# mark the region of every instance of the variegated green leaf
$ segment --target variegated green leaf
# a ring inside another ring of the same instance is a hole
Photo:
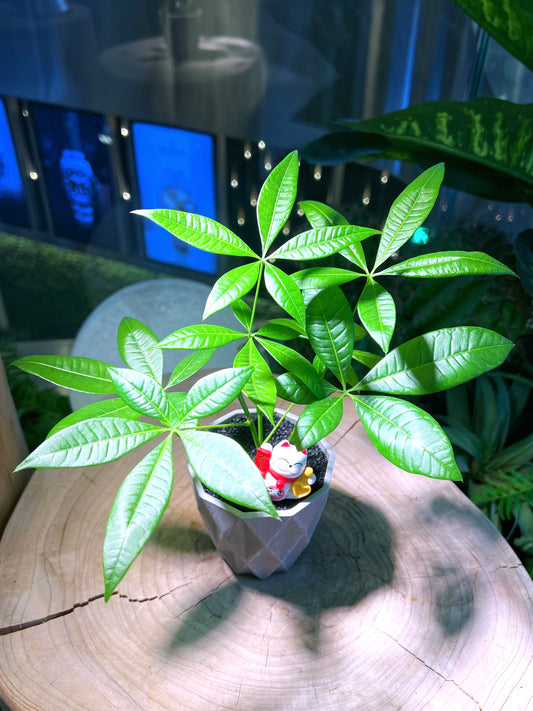
[[[264,479],[248,455],[234,440],[221,434],[203,431],[183,430],[180,434],[193,470],[204,485],[227,500],[254,510],[262,511],[274,517],[279,517],[267,491]],[[234,476],[237,470],[239,477]]]
[[[124,317],[119,325],[117,341],[120,354],[125,363],[131,368],[151,376],[160,382],[162,377],[163,369],[163,352],[157,347],[158,339],[148,326],[131,317]]]
[[[214,285],[208,297],[203,314],[204,319],[226,307],[246,294],[256,285],[260,274],[261,263],[256,261],[235,268],[227,272],[220,277]]]
[[[353,398],[364,428],[375,447],[385,458],[406,471],[440,479],[461,480],[461,475],[455,462],[452,446],[440,426],[430,415],[413,404],[400,399],[384,396],[354,396]]]
[[[167,430],[161,426],[115,417],[103,417],[76,423],[59,431],[40,445],[18,466],[17,470],[29,468],[64,468],[96,465],[116,460],[123,455],[156,437]]]
[[[360,319],[364,327],[368,333],[381,348],[385,353],[389,350],[390,341],[394,332],[396,321],[396,310],[393,298],[386,289],[372,279],[368,279],[367,283],[364,288],[359,298],[357,305],[357,311]]]
[[[288,219],[295,201],[298,177],[298,156],[297,151],[292,151],[270,172],[261,189],[258,200],[257,207],[258,224],[262,242],[264,255]]]
[[[257,257],[252,249],[228,228],[212,219],[200,215],[172,210],[156,209],[146,210],[134,210],[132,214],[138,214],[148,218],[165,229],[179,239],[190,245],[202,250],[217,254],[250,257]]]
[[[107,524],[103,548],[103,564],[105,587],[105,600],[107,601],[134,561],[153,532],[169,502],[173,483],[173,472],[171,439],[167,438],[138,463],[125,479],[120,488],[111,510]]]

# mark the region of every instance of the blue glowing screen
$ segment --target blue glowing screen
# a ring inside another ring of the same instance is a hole
[[[137,175],[139,187],[141,207],[145,209],[162,208],[197,213],[214,219],[216,215],[214,154],[214,142],[211,136],[175,128],[143,123],[133,123],[132,129]],[[146,256],[151,259],[214,275],[218,269],[216,256],[185,244],[146,218],[142,218]]]
[[[111,152],[112,136],[103,115],[74,111],[52,106],[35,104],[30,108],[41,157],[46,189],[56,234],[75,241],[93,243],[112,249],[117,249],[117,238],[113,212],[114,198]]]
[[[4,102],[0,99],[0,221],[4,223],[24,227],[30,226],[22,180]]]

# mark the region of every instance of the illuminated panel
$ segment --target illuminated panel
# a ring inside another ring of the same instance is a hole
[[[23,184],[4,102],[0,99],[0,222],[23,227],[30,227],[30,222],[26,202]]]
[[[132,123],[132,130],[141,207],[145,209],[162,208],[196,213],[216,219],[214,152],[213,137],[172,127],[141,123]],[[187,245],[147,219],[143,219],[143,231],[146,256],[151,259],[214,275],[218,269],[216,256]]]
[[[40,153],[44,180],[55,233],[74,241],[89,242],[111,249],[117,249],[117,232],[113,213],[115,197],[114,193],[111,154],[112,137],[103,115],[37,104],[33,104],[30,111]]]

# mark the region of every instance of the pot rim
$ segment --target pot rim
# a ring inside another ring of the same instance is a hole
[[[316,500],[329,492],[335,456],[331,447],[325,439],[317,443],[327,457],[328,461],[323,483],[320,488],[300,501],[289,509],[277,511],[281,519],[294,516]],[[230,503],[214,496],[206,491],[201,481],[192,468],[187,459],[187,467],[198,496],[212,504],[242,518],[264,518],[273,519],[270,515],[261,511],[245,510],[238,509]],[[215,425],[223,422],[235,415],[244,413],[243,409],[237,408],[223,415],[211,423]],[[287,413],[281,408],[277,407],[273,410],[277,414],[284,415],[295,423],[298,418],[291,412]],[[256,413],[257,408],[251,408],[250,413]]]

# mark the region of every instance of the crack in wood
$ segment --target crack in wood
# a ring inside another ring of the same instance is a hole
[[[438,676],[446,682],[452,683],[456,688],[478,706],[479,711],[483,711],[479,702],[459,685],[456,681],[443,675],[442,673],[432,667],[408,648],[403,645],[391,635],[381,629],[381,632],[395,643],[429,670]]]
[[[84,607],[95,601],[103,598],[105,593],[102,593],[91,597],[84,601],[75,603],[69,608],[35,619],[0,628],[0,636],[3,636],[44,624],[50,621],[70,614],[77,609]]]

